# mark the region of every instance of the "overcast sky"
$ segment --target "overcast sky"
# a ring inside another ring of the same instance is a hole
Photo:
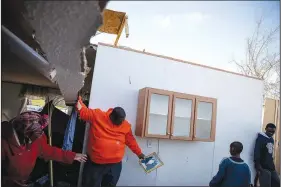
[[[126,12],[129,18],[129,24],[130,36],[126,39],[124,31],[121,37],[118,44],[141,50],[145,49],[148,52],[164,55],[184,60],[216,67],[233,71],[236,71],[235,65],[228,63],[234,58],[239,60],[244,58],[245,50],[246,38],[252,35],[255,27],[255,22],[262,15],[266,18],[263,27],[266,30],[277,26],[280,22],[280,1],[274,1],[263,2],[253,1],[248,2],[242,1],[235,2],[227,1],[209,1],[205,2],[201,1],[153,1],[141,1],[137,2],[131,1],[112,1],[108,4],[107,9]],[[117,35],[100,34],[91,40],[92,43],[101,42],[113,44]],[[274,46],[274,50],[280,50],[279,42]]]

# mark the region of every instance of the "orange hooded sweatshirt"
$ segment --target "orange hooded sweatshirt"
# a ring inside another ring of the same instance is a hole
[[[128,121],[124,120],[122,124],[118,126],[113,124],[110,119],[109,116],[113,109],[110,109],[106,112],[104,112],[99,109],[88,109],[81,101],[82,108],[78,112],[81,119],[90,122],[90,126],[88,138],[87,148],[87,152],[90,158],[94,163],[101,164],[117,163],[122,161],[125,152],[125,148],[126,144],[138,157],[142,152],[135,139],[133,135],[131,130],[131,126]]]

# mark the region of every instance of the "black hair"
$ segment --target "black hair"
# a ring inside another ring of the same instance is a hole
[[[124,120],[125,120],[126,116],[125,110],[121,107],[115,107],[111,113],[110,116],[110,118],[113,124],[117,125],[121,125]]]
[[[121,107],[115,107],[112,112],[113,113],[115,117],[120,118],[126,119],[124,118],[126,118],[126,114],[124,109]]]
[[[243,144],[241,142],[235,141],[236,142],[232,142],[230,145],[231,150],[231,154],[234,155],[240,154],[243,150]]]
[[[272,123],[268,123],[266,126],[266,128],[272,128],[276,129],[276,125]]]

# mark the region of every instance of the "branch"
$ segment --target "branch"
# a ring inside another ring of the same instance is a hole
[[[276,33],[280,28],[280,25],[278,26],[273,30],[272,29],[268,35],[267,35],[265,40],[263,40],[261,45],[256,55],[254,56],[256,56],[255,61],[258,61],[258,58],[260,54],[264,49],[265,48],[266,48]]]
[[[232,60],[233,63],[235,63],[239,71],[244,74],[257,77],[263,79],[265,84],[264,89],[266,95],[270,96],[277,95],[279,96],[280,70],[280,62],[279,53],[272,53],[272,49],[276,49],[271,47],[272,42],[275,42],[275,35],[280,31],[280,25],[272,29],[265,33],[261,31],[264,20],[262,16],[257,22],[255,30],[252,36],[247,39],[245,56],[245,60],[240,63],[235,60]],[[277,76],[276,81],[275,78],[276,74]]]
[[[232,60],[231,63],[235,63],[236,65],[237,66],[238,66],[239,71],[244,74],[247,74],[246,70],[244,69],[243,65],[239,64],[236,60]]]

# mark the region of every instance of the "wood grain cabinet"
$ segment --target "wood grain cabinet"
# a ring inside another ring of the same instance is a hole
[[[135,134],[140,137],[161,138],[176,140],[203,141],[215,141],[216,112],[217,103],[216,99],[186,94],[151,88],[144,88],[139,91],[137,115],[136,130]]]

